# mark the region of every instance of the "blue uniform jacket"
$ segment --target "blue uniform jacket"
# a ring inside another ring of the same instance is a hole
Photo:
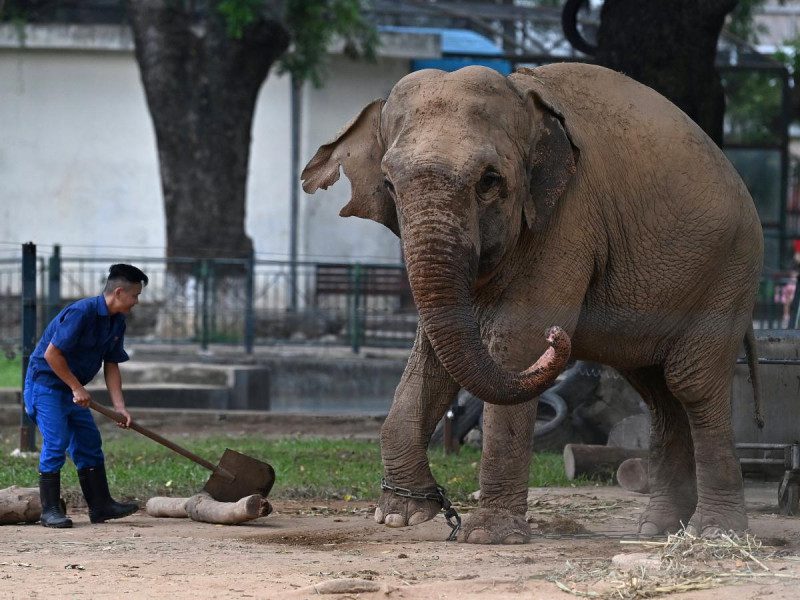
[[[49,323],[30,359],[26,376],[26,387],[32,382],[52,389],[70,391],[68,387],[52,370],[43,356],[50,342],[63,353],[70,369],[82,385],[89,383],[98,372],[104,361],[116,363],[126,362],[129,358],[123,347],[126,324],[124,314],[110,315],[104,297],[102,295],[80,300],[66,307]]]

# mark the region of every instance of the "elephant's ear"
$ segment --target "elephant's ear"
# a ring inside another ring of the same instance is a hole
[[[380,165],[385,149],[380,132],[380,119],[384,100],[378,99],[365,106],[360,113],[344,127],[334,140],[320,147],[301,173],[304,191],[312,195],[318,188],[326,189],[338,180],[340,166],[350,181],[352,195],[349,203],[342,208],[340,216],[355,216],[376,221],[391,229],[396,235],[400,236],[395,206],[384,186]]]
[[[537,115],[540,119],[533,138],[529,164],[529,187],[530,193],[523,204],[524,216],[529,227],[535,230],[540,230],[544,227],[575,174],[579,155],[579,151],[570,138],[567,126],[560,112],[535,91],[531,91],[530,95],[533,101]]]

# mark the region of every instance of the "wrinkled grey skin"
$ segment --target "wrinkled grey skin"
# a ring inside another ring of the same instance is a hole
[[[684,522],[704,534],[746,527],[740,470],[734,452],[729,398],[735,357],[745,336],[752,343],[752,311],[762,260],[762,234],[752,199],[732,166],[706,135],[680,111],[654,91],[606,68],[577,64],[557,64],[504,76],[478,66],[451,73],[429,70],[409,75],[396,84],[387,100],[370,103],[331,143],[321,147],[302,173],[307,193],[334,184],[342,167],[352,186],[352,199],[340,214],[376,220],[401,235],[413,294],[422,318],[417,338],[380,438],[386,479],[411,490],[431,490],[435,484],[426,455],[427,440],[460,386],[486,401],[479,510],[471,513],[459,539],[475,543],[520,543],[531,537],[525,520],[531,426],[536,410],[521,372],[547,349],[543,333],[556,324],[572,337],[572,357],[615,366],[642,395],[651,410],[650,501],[638,529],[649,534],[675,530]],[[380,500],[375,519],[394,528],[431,520],[440,508],[434,501],[401,498],[387,491]],[[536,390],[551,383],[556,374],[549,373]]]

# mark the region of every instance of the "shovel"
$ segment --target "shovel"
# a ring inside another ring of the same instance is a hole
[[[222,502],[235,502],[247,496],[259,494],[266,498],[274,483],[275,475],[273,467],[267,463],[227,448],[216,466],[211,463],[131,420],[130,428],[213,472],[203,488],[213,499]],[[124,424],[127,420],[124,416],[108,408],[90,400],[89,407],[118,423]]]

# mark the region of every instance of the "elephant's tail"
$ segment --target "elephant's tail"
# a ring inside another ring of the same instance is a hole
[[[758,362],[756,345],[753,327],[751,322],[745,334],[744,342],[745,352],[747,356],[750,380],[753,388],[754,400],[754,418],[759,428],[764,428],[764,419],[761,410],[761,401],[758,368]]]

